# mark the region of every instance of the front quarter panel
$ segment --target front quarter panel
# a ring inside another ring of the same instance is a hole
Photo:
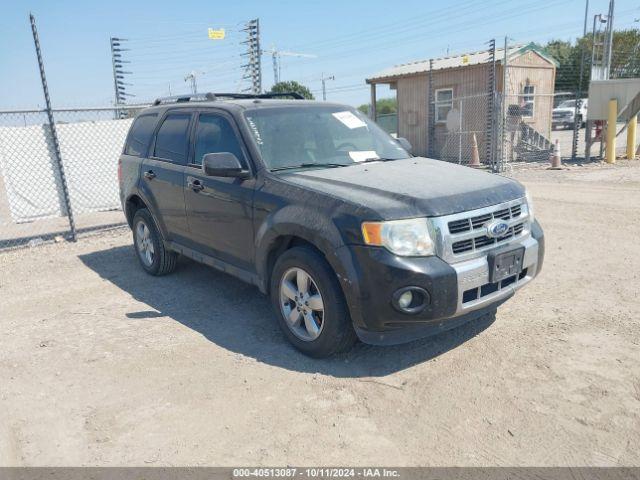
[[[265,178],[261,186],[257,189],[254,199],[254,218],[256,261],[256,269],[261,280],[263,291],[267,290],[269,280],[268,263],[268,254],[283,236],[293,236],[298,237],[312,244],[322,252],[342,282],[346,275],[337,251],[346,244],[345,235],[351,235],[355,220],[345,212],[350,208],[342,201],[283,182],[277,179]]]

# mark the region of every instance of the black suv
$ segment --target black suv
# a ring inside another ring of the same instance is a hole
[[[514,180],[462,166],[412,156],[407,140],[392,138],[364,115],[349,106],[293,99],[274,99],[267,95],[208,94],[159,100],[138,115],[131,127],[119,164],[120,196],[141,266],[152,275],[163,275],[173,271],[179,253],[224,271],[255,285],[270,297],[284,335],[301,351],[317,358],[349,349],[357,339],[374,344],[401,343],[458,325],[494,310],[540,272],[544,253],[543,233],[533,214],[532,204],[523,186]]]

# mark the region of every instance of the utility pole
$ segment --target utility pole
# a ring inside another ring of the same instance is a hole
[[[242,78],[250,81],[251,86],[243,91],[255,94],[260,94],[262,90],[261,59],[260,36],[259,23],[259,19],[253,19],[248,22],[242,31],[246,32],[247,38],[242,44],[247,45],[247,51],[241,55],[247,57],[247,63],[243,66],[245,72]]]
[[[53,149],[53,152],[60,180],[64,205],[69,222],[70,236],[73,242],[77,240],[75,221],[71,205],[66,176],[62,160],[58,137],[50,99],[41,50],[34,14],[29,14],[33,38],[36,51],[46,108]]]
[[[280,82],[280,65],[278,59],[278,53],[274,46],[271,53],[272,55],[272,62],[274,78],[274,85]]]
[[[606,63],[606,79],[610,78],[612,58],[613,32],[615,0],[610,0],[609,5],[609,9],[607,17],[607,24]]]
[[[325,77],[323,72],[321,79],[322,83],[322,89],[323,101],[326,101],[326,80],[335,80],[335,76]]]
[[[126,103],[126,96],[135,96],[126,92],[126,86],[130,86],[133,84],[124,82],[125,75],[130,75],[131,72],[123,70],[125,64],[131,63],[128,61],[122,59],[122,52],[130,50],[126,48],[122,48],[123,43],[127,41],[127,39],[111,37],[110,40],[114,86],[115,98],[115,106],[118,107],[118,106]],[[126,111],[122,111],[117,108],[116,107],[115,118],[122,118],[126,117]]]
[[[197,81],[196,76],[197,78],[197,73],[196,71],[192,71],[183,78],[185,82],[189,81],[190,83],[191,89],[191,93],[193,94],[197,94]]]
[[[612,60],[613,30],[613,17],[615,4],[614,0],[610,0],[607,15],[598,14],[594,16],[592,39],[593,37],[592,58],[592,71],[591,80],[608,80],[610,77],[610,72]],[[605,25],[604,30],[601,25]]]

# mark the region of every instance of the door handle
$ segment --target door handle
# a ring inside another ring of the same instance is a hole
[[[156,175],[152,170],[147,170],[149,171],[144,172],[144,177],[149,180],[155,179]]]
[[[199,179],[195,179],[191,180],[188,180],[187,184],[188,188],[189,188],[196,192],[201,191],[204,189],[204,184],[203,186]]]

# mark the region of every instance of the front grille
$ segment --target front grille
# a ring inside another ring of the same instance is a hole
[[[500,219],[508,221],[522,217],[522,205],[518,204],[504,208],[499,208],[492,212],[472,217],[452,221],[448,222],[448,229],[450,234],[455,236],[463,233],[477,231],[478,235],[470,238],[466,238],[452,243],[452,252],[455,255],[492,247],[493,246],[509,240],[521,234],[524,230],[525,223],[523,222],[513,224],[505,234],[504,236],[497,238],[488,237],[484,228],[487,223],[495,219]]]
[[[519,217],[522,212],[520,204],[497,210],[494,212],[473,217],[452,221],[448,223],[449,233],[456,234],[483,228],[485,224],[494,219],[499,219],[508,220]]]
[[[481,286],[467,290],[463,293],[462,304],[475,301],[500,290],[525,278],[527,274],[527,268],[524,268],[519,274],[508,277],[499,282],[485,284]]]

